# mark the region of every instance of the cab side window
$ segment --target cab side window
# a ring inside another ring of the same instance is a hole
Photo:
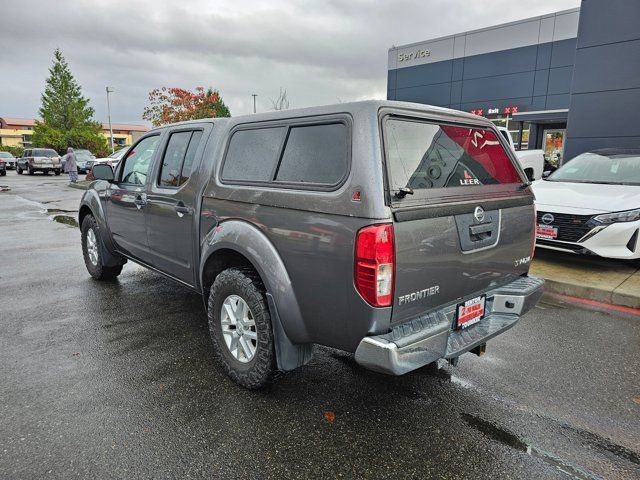
[[[124,164],[122,169],[121,178],[122,183],[134,185],[145,185],[148,171],[160,138],[158,134],[143,139],[129,151],[127,156],[123,161]]]
[[[158,181],[158,186],[170,188],[178,187],[186,182],[190,176],[194,165],[195,155],[202,136],[202,131],[180,131],[171,134],[163,158]]]

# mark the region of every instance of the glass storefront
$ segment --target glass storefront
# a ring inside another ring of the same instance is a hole
[[[560,166],[563,160],[566,129],[549,129],[544,130],[543,139],[543,144],[545,160],[549,164],[556,168]]]
[[[508,115],[499,115],[497,116],[488,118],[497,126],[506,128],[510,131],[514,144],[516,150],[526,150],[528,146],[530,130],[530,126],[529,122],[521,122],[515,121]],[[521,136],[521,123],[522,125],[522,139]]]

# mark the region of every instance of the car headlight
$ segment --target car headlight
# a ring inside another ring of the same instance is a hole
[[[622,222],[630,222],[640,220],[640,209],[636,209],[625,211],[599,215],[593,218],[594,220],[602,224],[608,224]]]

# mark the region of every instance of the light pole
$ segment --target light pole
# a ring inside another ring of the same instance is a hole
[[[256,111],[256,100],[257,94],[252,94],[253,100],[253,112],[255,115]]]
[[[107,86],[106,89],[107,98],[108,114],[108,119],[110,135],[110,143],[111,149],[113,154],[114,152],[114,148],[113,133],[111,121],[110,108],[110,103],[109,94],[113,92],[114,91],[112,87]]]

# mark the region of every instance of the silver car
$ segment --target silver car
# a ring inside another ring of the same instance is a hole
[[[16,167],[16,158],[9,152],[0,151],[0,158],[4,161],[6,170],[7,169],[15,169]]]

